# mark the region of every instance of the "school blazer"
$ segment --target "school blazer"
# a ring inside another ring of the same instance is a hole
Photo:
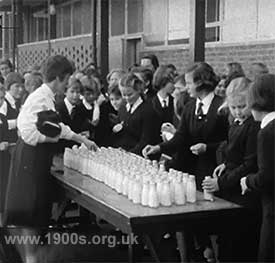
[[[217,114],[218,109],[223,102],[223,99],[215,95],[212,101],[207,114],[202,122],[198,124],[197,116],[195,114],[196,104],[196,100],[192,100],[188,102],[183,112],[177,132],[171,140],[160,144],[161,151],[165,153],[169,152],[173,152],[177,153],[177,157],[172,165],[173,167],[191,173],[193,173],[199,177],[211,176],[214,168],[216,167],[216,150],[221,141],[225,140],[227,136],[228,126],[227,116]],[[204,143],[208,146],[206,152],[198,156],[193,154],[190,150],[191,146],[198,143]],[[199,126],[199,128],[195,127]]]
[[[246,176],[250,173],[254,173],[257,172],[257,143],[255,143],[257,140],[257,135],[259,131],[260,127],[259,122],[255,122],[251,115],[242,125],[240,125],[233,123],[230,128],[228,134],[228,142],[226,147],[225,154],[226,159],[225,161],[226,169],[224,173],[218,178],[218,182],[219,188],[223,198],[225,198],[233,202],[253,208],[259,203],[259,196],[253,193],[249,193],[246,195],[241,195],[241,191],[240,182],[241,178]]]
[[[121,147],[126,150],[140,155],[142,154],[142,150],[146,145],[151,144],[156,144],[159,139],[159,132],[157,128],[156,114],[149,102],[144,101],[141,105],[139,105],[137,109],[131,114],[127,112],[126,107],[122,107],[119,111],[119,115],[122,122],[123,120],[123,128],[119,135],[118,141],[116,143],[115,147]]]
[[[159,142],[163,141],[162,140],[160,134],[162,124],[166,122],[173,124],[174,118],[174,103],[173,98],[170,94],[169,97],[169,103],[167,108],[165,109],[164,110],[159,100],[157,95],[153,97],[151,101],[152,105],[153,108],[156,114],[157,120],[156,119],[157,127],[157,128],[159,132]]]
[[[261,193],[262,205],[263,211],[260,244],[259,249],[259,253],[258,257],[261,262],[269,261],[270,262],[274,262],[274,187],[275,189],[274,180],[275,173],[274,168],[274,160],[275,138],[274,134],[275,128],[275,119],[265,127],[259,131],[258,136],[258,172],[254,174],[248,175],[246,181],[248,188]]]
[[[56,105],[56,109],[60,116],[61,120],[64,124],[69,126],[74,132],[79,132],[79,122],[76,117],[76,116],[72,119],[69,113],[65,103],[63,100]]]

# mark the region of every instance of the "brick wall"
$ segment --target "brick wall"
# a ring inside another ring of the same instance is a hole
[[[206,48],[205,61],[212,65],[217,73],[223,73],[226,63],[233,62],[237,62],[241,63],[248,77],[250,76],[249,71],[249,65],[254,62],[261,62],[265,63],[268,67],[271,73],[275,73],[275,40],[274,42],[264,43],[235,45],[223,45],[221,44],[217,45],[209,44]],[[177,67],[179,72],[184,72],[189,63],[189,56],[188,49],[182,49],[174,49],[160,50],[154,49],[154,51],[143,51],[141,55],[149,53],[154,53],[159,59],[161,64],[165,64],[172,63]]]

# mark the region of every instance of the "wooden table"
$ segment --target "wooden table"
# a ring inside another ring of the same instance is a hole
[[[197,202],[194,204],[188,203],[182,206],[174,205],[170,207],[149,208],[134,204],[124,196],[119,194],[106,185],[87,176],[82,175],[76,171],[64,167],[64,171],[53,171],[52,174],[65,191],[66,196],[77,203],[118,228],[127,235],[132,233],[143,236],[148,240],[147,244],[154,258],[158,261],[157,255],[149,236],[155,232],[161,231],[164,233],[174,232],[183,233],[185,229],[195,222],[218,222],[222,223],[223,220],[233,216],[237,216],[241,210],[240,206],[218,198],[213,202],[203,200],[203,194],[197,191]],[[178,240],[181,244],[180,249],[181,258],[182,262],[187,260],[186,253],[184,235],[177,235]],[[130,246],[130,261],[133,261],[133,247]]]

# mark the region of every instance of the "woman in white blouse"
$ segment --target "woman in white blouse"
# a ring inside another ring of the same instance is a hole
[[[90,149],[96,150],[97,147],[95,143],[82,136],[75,133],[67,126],[62,123],[59,123],[61,130],[60,134],[54,138],[48,137],[40,132],[37,127],[38,113],[50,110],[55,111],[55,94],[58,92],[63,92],[70,76],[73,72],[73,65],[63,56],[57,55],[47,59],[45,64],[43,73],[45,83],[30,95],[25,102],[19,115],[17,124],[20,136],[17,142],[14,156],[12,160],[6,197],[4,219],[4,224],[7,226],[13,225],[18,226],[9,233],[23,236],[30,235],[39,234],[47,228],[51,214],[51,210],[54,192],[52,177],[50,173],[50,169],[55,146],[59,139],[73,140],[79,143],[83,143]],[[36,249],[34,245],[30,244],[25,244],[16,247],[24,263],[25,262],[30,263],[39,261],[36,256]]]

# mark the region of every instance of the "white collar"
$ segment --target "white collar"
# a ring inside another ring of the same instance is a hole
[[[213,99],[214,99],[214,92],[210,92],[206,97],[201,100],[198,98],[197,97],[196,104],[196,113],[199,105],[199,103],[203,103],[202,109],[204,114],[207,114],[208,111]]]
[[[64,102],[68,111],[69,115],[71,115],[72,111],[75,106],[74,104],[73,106],[65,96],[64,101]]]
[[[5,97],[6,99],[9,103],[13,109],[16,109],[16,103],[15,105],[16,102],[13,96],[8,92],[6,92]]]
[[[159,93],[157,93],[157,96],[162,107],[164,107],[164,102],[165,100],[166,106],[167,108],[169,104],[169,96],[168,96],[164,99],[165,98],[161,97]]]
[[[131,113],[130,111],[131,115],[143,102],[142,98],[140,96],[132,106],[128,103],[127,102],[126,108],[129,113],[130,110],[131,108]]]
[[[93,107],[90,103],[89,104],[83,96],[83,101],[82,99],[83,104],[87,110],[92,110],[93,108]]]
[[[265,128],[269,123],[275,119],[275,111],[269,113],[262,119],[261,124],[261,129]]]
[[[55,95],[51,88],[46,84],[44,82],[40,88],[42,88],[44,91],[45,89],[45,91],[52,101],[55,101]]]
[[[0,108],[0,113],[1,113],[6,116],[7,114],[7,103],[5,100]]]

